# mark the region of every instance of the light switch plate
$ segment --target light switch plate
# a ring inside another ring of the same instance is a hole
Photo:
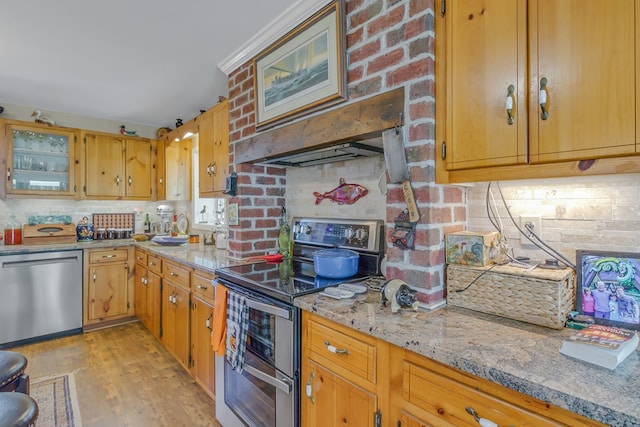
[[[529,223],[533,224],[533,231],[537,236],[542,237],[541,216],[520,216],[520,227],[524,233],[530,236],[530,232],[525,228],[525,224]],[[533,245],[528,238],[521,234],[520,238],[521,244],[526,245]]]

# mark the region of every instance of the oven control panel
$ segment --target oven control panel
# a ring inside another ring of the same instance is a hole
[[[294,220],[293,227],[293,238],[295,242],[332,246],[348,247],[361,250],[376,252],[379,250],[380,240],[380,233],[382,233],[383,221],[373,220],[357,220],[337,219],[331,220],[327,219],[307,218],[308,219],[299,218]]]

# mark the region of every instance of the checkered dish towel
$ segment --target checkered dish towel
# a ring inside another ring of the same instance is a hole
[[[246,347],[248,324],[248,308],[245,297],[229,290],[227,296],[226,342],[226,357],[233,370],[241,373],[243,369],[244,358],[244,354]]]

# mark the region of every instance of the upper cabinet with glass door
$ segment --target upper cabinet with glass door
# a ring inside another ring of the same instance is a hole
[[[53,128],[7,124],[5,129],[8,140],[7,172],[6,191],[8,195],[13,194],[75,196],[75,143],[77,137],[75,131],[62,128]]]

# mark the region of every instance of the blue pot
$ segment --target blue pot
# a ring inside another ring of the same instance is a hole
[[[346,249],[328,249],[324,250],[318,250],[313,253],[314,265],[314,270],[316,275],[329,278],[337,278],[339,279],[351,277],[357,273],[359,264],[359,254],[354,251]]]

